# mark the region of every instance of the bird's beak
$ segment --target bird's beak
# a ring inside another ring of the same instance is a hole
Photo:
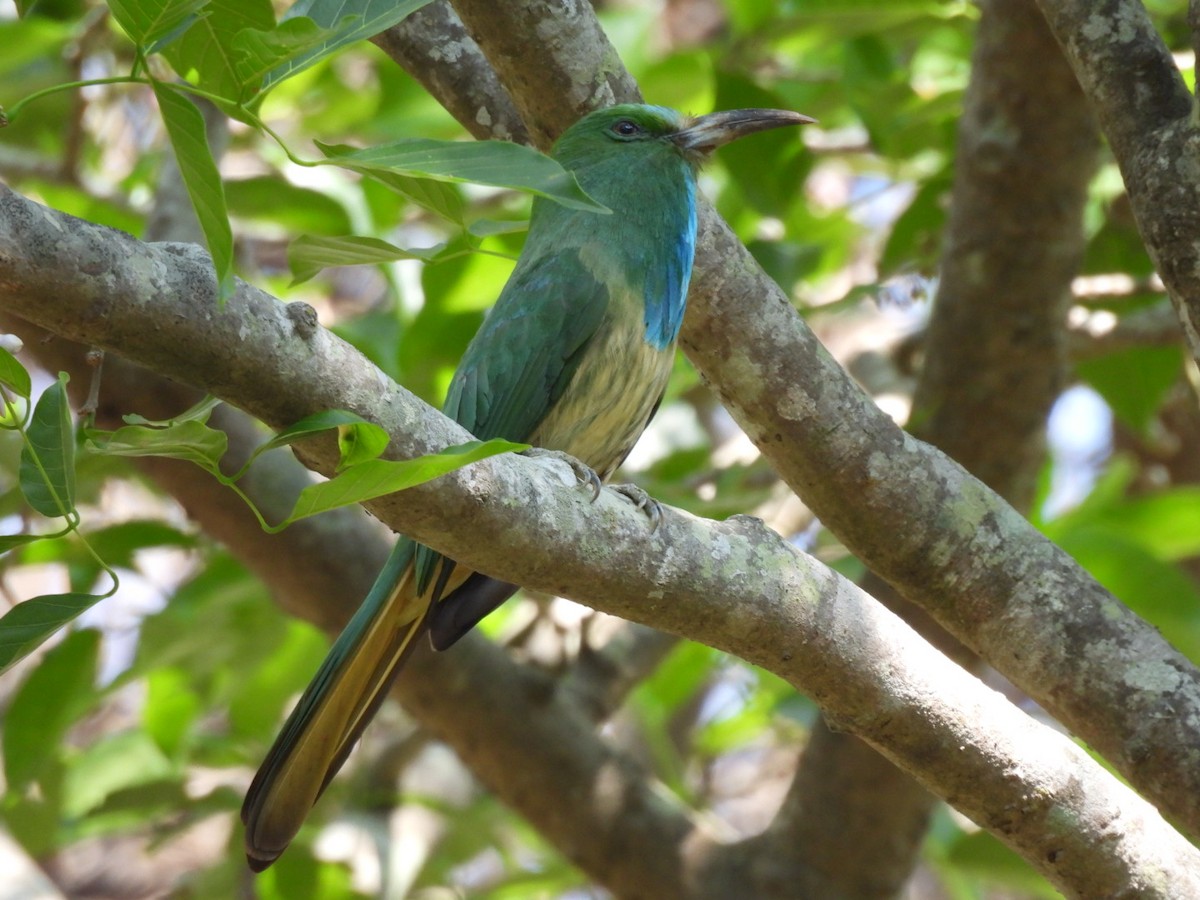
[[[812,124],[816,119],[794,112],[784,110],[751,108],[716,112],[693,119],[688,127],[674,134],[672,138],[681,149],[690,154],[705,156],[720,146],[752,133],[793,125]]]

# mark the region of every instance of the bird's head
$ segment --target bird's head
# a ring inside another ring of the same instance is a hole
[[[698,117],[689,117],[665,107],[639,104],[623,104],[594,111],[571,126],[560,138],[555,147],[554,156],[568,168],[574,169],[602,158],[626,157],[632,162],[637,158],[669,152],[679,155],[693,165],[699,164],[717,148],[748,134],[780,127],[815,122],[812,118],[791,111],[770,109],[745,109],[721,111]]]

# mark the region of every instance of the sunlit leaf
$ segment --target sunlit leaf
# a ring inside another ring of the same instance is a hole
[[[264,77],[273,70],[287,71],[287,67],[304,57],[312,58],[314,49],[328,46],[338,32],[320,26],[309,17],[288,18],[270,30],[244,29],[234,36],[232,46],[235,56],[235,68],[243,93],[257,90]],[[348,16],[346,27],[351,28],[357,19]]]
[[[0,383],[14,392],[21,397],[28,399],[31,395],[31,383],[29,373],[21,363],[7,350],[0,346]]]
[[[365,501],[421,484],[474,462],[502,453],[526,450],[527,445],[500,440],[475,441],[415,459],[404,461],[372,459],[350,468],[328,481],[312,485],[304,489],[286,523],[290,523],[325,511]]]
[[[310,279],[325,267],[383,263],[403,259],[431,259],[440,251],[440,246],[424,249],[406,250],[379,239],[363,236],[326,237],[307,235],[302,235],[289,245],[288,258],[294,276],[292,285],[300,284]]]
[[[223,402],[218,398],[211,395],[207,395],[192,407],[183,412],[164,420],[150,420],[136,413],[126,414],[121,418],[128,425],[165,426],[193,420],[201,422],[206,422],[215,408]]]
[[[64,812],[70,816],[81,816],[99,805],[111,794],[122,789],[160,780],[172,774],[172,766],[148,734],[141,731],[123,731],[102,738],[86,748],[68,769],[64,785],[63,804]]]
[[[228,446],[228,437],[224,432],[211,428],[198,420],[186,420],[179,423],[157,428],[135,425],[124,426],[114,432],[89,432],[88,437],[96,451],[109,455],[130,457],[159,456],[188,460],[216,473],[219,469],[219,463]]]
[[[296,17],[306,17],[329,33],[320,43],[304,52],[289,56],[265,77],[262,87],[266,90],[279,82],[329,56],[352,43],[369,38],[398,23],[408,15],[428,4],[432,0],[300,0],[288,10],[280,27]]]
[[[22,449],[19,474],[21,490],[32,508],[46,517],[59,517],[68,515],[74,510],[75,480],[75,440],[66,388],[68,376],[63,372],[57,381],[43,393],[37,402],[27,432],[28,444]]]
[[[146,679],[146,693],[141,712],[142,722],[147,732],[164,754],[173,759],[180,753],[185,744],[192,725],[203,710],[201,700],[189,682],[189,674],[175,667],[162,667],[149,672]]]
[[[164,48],[163,53],[178,73],[194,77],[200,88],[233,102],[239,98],[241,90],[233,42],[236,35],[244,29],[268,30],[275,27],[275,13],[269,0],[209,0],[202,15],[180,38]]]
[[[496,141],[442,141],[426,139],[409,139],[360,149],[317,143],[331,163],[366,174],[381,172],[452,182],[470,182],[520,190],[549,198],[569,208],[605,213],[610,212],[583,192],[574,177],[551,158],[518,144]]]
[[[1180,347],[1138,347],[1116,352],[1096,359],[1079,361],[1075,366],[1079,376],[1096,390],[1111,407],[1115,415],[1134,431],[1144,432],[1162,403],[1168,390],[1179,378],[1182,370],[1183,353]]]
[[[210,0],[108,0],[108,5],[118,23],[135,43],[144,47],[157,41],[174,30],[208,4]]]
[[[345,425],[338,428],[339,470],[378,458],[386,448],[391,439],[384,429],[373,423],[363,422]]]
[[[78,593],[64,593],[43,595],[26,600],[11,608],[0,620],[0,674],[41,645],[45,639],[102,599],[105,595]]]
[[[344,410],[328,410],[305,417],[292,425],[278,432],[259,448],[259,452],[289,445],[301,439],[326,431],[350,425],[371,424],[357,414]]]
[[[453,223],[461,225],[464,218],[466,206],[459,189],[453,184],[446,182],[417,177],[411,177],[395,172],[380,170],[374,170],[369,173],[372,178],[411,202]]]
[[[0,536],[0,554],[32,542],[45,539],[45,535],[22,533],[21,534],[5,535]]]

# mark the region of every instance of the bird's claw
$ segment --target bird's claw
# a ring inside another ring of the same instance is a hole
[[[625,484],[610,485],[612,490],[624,496],[647,515],[651,524],[651,533],[655,532],[661,523],[663,516],[661,503],[650,496],[645,490],[634,484],[625,483]]]
[[[576,458],[564,452],[532,447],[521,453],[528,458],[549,458],[565,463],[571,468],[579,482],[590,487],[592,494],[592,503],[599,498],[603,485],[601,478],[594,470]],[[652,533],[656,531],[663,518],[662,505],[636,484],[621,484],[611,485],[612,490],[622,495],[646,514],[650,521]]]
[[[591,468],[571,455],[560,451],[532,447],[521,454],[531,458],[549,458],[557,460],[566,464],[571,468],[580,484],[585,484],[590,487],[592,494],[592,502],[599,498],[602,487],[602,482],[598,474]]]

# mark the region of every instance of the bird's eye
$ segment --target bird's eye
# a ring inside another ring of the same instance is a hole
[[[613,133],[622,137],[631,137],[640,133],[642,130],[636,123],[630,120],[620,120],[612,126]]]

